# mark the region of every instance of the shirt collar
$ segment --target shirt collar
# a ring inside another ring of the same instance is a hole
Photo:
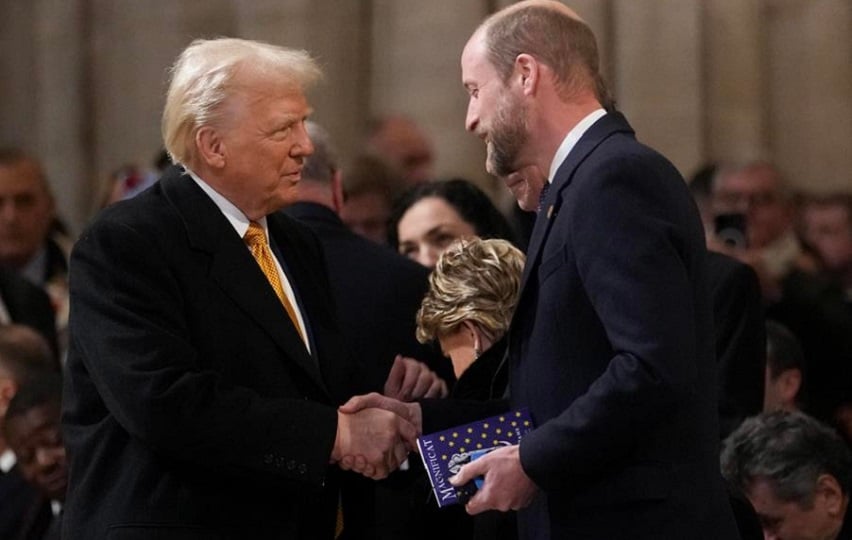
[[[606,115],[606,111],[602,107],[592,112],[584,118],[569,131],[558,148],[551,164],[548,178],[548,182],[552,183],[560,165],[562,164],[576,144],[582,136],[597,120]]]
[[[198,175],[188,168],[184,167],[187,173],[214,203],[224,215],[240,237],[244,237],[250,223],[248,217],[237,207],[198,176]],[[256,220],[263,228],[268,237],[266,217]]]

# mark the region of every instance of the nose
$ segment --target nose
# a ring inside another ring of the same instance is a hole
[[[14,221],[15,217],[17,213],[15,205],[13,201],[8,199],[0,199],[0,220],[7,223]]]
[[[417,262],[430,269],[435,267],[440,254],[438,250],[434,246],[427,244],[422,244],[418,252]]]
[[[299,125],[295,143],[290,153],[295,157],[307,157],[314,153],[314,147],[306,128],[305,123],[301,122]]]
[[[479,122],[479,118],[478,107],[474,99],[471,97],[468,104],[465,122],[465,126],[466,130],[471,132],[475,132],[478,126]]]
[[[57,452],[50,448],[38,447],[35,453],[36,463],[43,469],[53,466],[57,460]]]

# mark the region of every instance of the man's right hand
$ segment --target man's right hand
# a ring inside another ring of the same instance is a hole
[[[415,402],[406,403],[374,392],[364,395],[355,396],[349,399],[346,403],[339,407],[339,412],[351,414],[367,408],[378,408],[392,412],[405,419],[415,427],[417,436],[422,435],[422,411],[419,403]]]
[[[372,407],[349,411],[341,409],[338,413],[338,422],[337,433],[331,457],[332,461],[339,464],[341,468],[354,470],[372,479],[381,479],[397,468],[406,458],[409,452],[416,444],[417,430],[409,421],[393,412]]]

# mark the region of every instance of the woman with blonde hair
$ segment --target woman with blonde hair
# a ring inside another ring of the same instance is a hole
[[[505,338],[517,301],[524,261],[523,253],[507,241],[499,239],[483,239],[472,237],[457,240],[442,253],[429,279],[430,286],[417,315],[417,338],[421,343],[437,340],[444,355],[450,358],[458,381],[453,392],[454,397],[469,399],[487,399],[501,396],[506,384],[506,369],[500,370],[506,346]]]
[[[486,400],[503,397],[508,380],[508,370],[504,364],[506,348],[506,334],[517,303],[525,258],[522,252],[506,240],[469,237],[455,240],[440,256],[429,278],[429,287],[417,315],[417,339],[423,343],[437,340],[444,355],[450,358],[457,380],[450,394],[452,398],[466,400]],[[494,511],[485,512],[472,518],[464,512],[462,507],[456,507],[453,528],[459,532],[459,538],[514,540],[518,537],[514,512],[502,513]],[[445,507],[443,511],[446,519],[452,518]]]

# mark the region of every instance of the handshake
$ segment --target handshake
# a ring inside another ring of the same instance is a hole
[[[338,421],[336,437],[330,460],[345,470],[352,470],[372,479],[382,479],[399,467],[411,451],[416,450],[416,437],[422,433],[421,409],[418,404],[404,402],[423,397],[445,397],[448,391],[443,381],[419,362],[398,355],[394,363],[384,389],[384,395],[376,393],[353,397],[338,409]]]

